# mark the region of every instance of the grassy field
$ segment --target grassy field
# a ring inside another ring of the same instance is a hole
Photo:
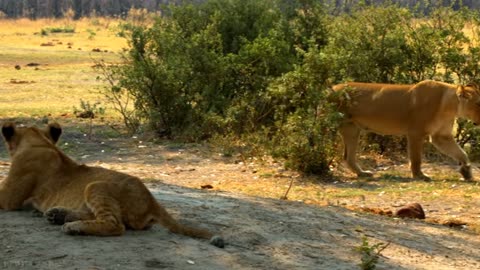
[[[73,113],[73,105],[78,107],[81,99],[91,102],[102,101],[102,96],[98,94],[104,84],[97,79],[98,74],[92,67],[95,61],[102,59],[109,62],[119,61],[122,48],[126,47],[126,40],[116,36],[119,20],[97,18],[99,19],[84,19],[79,21],[46,19],[34,21],[25,19],[13,20],[0,20],[0,117],[10,117],[31,116],[42,117],[49,114],[52,118]],[[74,29],[74,33],[51,33],[48,29]]]
[[[15,118],[47,118],[61,122],[78,122],[73,115],[73,106],[78,107],[81,99],[92,103],[98,101],[106,105],[99,91],[106,85],[100,80],[96,80],[99,74],[92,68],[96,60],[103,59],[108,62],[117,62],[121,60],[122,49],[127,46],[126,40],[116,35],[120,21],[111,19],[95,18],[76,21],[64,20],[0,20],[0,119]],[[480,197],[480,189],[479,182],[461,182],[455,164],[434,162],[426,165],[426,173],[432,175],[434,181],[430,182],[411,180],[405,155],[400,163],[369,155],[371,161],[370,168],[381,170],[375,179],[357,179],[345,171],[337,170],[334,181],[299,175],[294,172],[286,172],[281,168],[258,162],[253,162],[256,172],[249,174],[236,169],[226,174],[227,169],[221,174],[214,176],[222,183],[215,186],[219,189],[262,197],[279,198],[284,195],[292,178],[294,184],[288,195],[289,199],[317,205],[359,205],[392,209],[401,204],[411,202],[419,202],[428,206],[433,216],[456,216],[466,220],[471,224],[477,224],[480,213],[476,210]],[[210,165],[206,166],[204,174],[198,174],[203,171],[197,168],[188,172],[194,180],[190,182],[188,175],[174,181],[178,184],[198,188],[198,181],[212,171],[218,170],[219,164],[214,166]],[[65,149],[67,144],[61,146],[70,154],[79,157],[91,155],[93,151],[98,151],[98,142],[88,142],[93,145],[87,151],[83,143],[80,148]],[[158,163],[157,152],[137,153],[135,143],[128,142],[134,147],[130,152],[144,162],[154,156]],[[118,145],[113,145],[110,150],[99,153],[104,160],[108,154],[111,159],[120,151]],[[74,33],[48,33],[49,28],[74,29]],[[107,107],[107,116],[115,120],[118,116]],[[480,171],[474,169],[475,178],[480,179]],[[129,164],[129,170],[134,171],[137,164]],[[148,178],[158,179],[158,175],[144,175]],[[218,156],[213,150],[207,155]],[[227,162],[225,166],[230,166],[234,162]],[[67,147],[75,147],[71,142]]]

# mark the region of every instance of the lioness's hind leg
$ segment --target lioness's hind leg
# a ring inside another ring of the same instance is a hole
[[[82,220],[64,223],[63,230],[66,234],[77,235],[87,235],[108,236],[121,235],[125,232],[125,227],[122,221],[120,205],[116,199],[109,194],[115,193],[117,187],[114,183],[96,182],[88,185],[85,190],[85,195],[86,205],[93,214],[94,219],[88,220]]]
[[[342,137],[344,144],[344,160],[347,164],[350,169],[360,177],[370,177],[374,174],[370,171],[365,171],[360,168],[357,163],[356,156],[359,134],[360,136],[360,129],[354,124],[350,122],[345,122],[340,126],[339,131]]]
[[[425,139],[425,135],[412,133],[407,135],[408,141],[408,151],[410,162],[410,167],[412,174],[413,178],[420,179],[426,181],[430,181],[431,179],[430,177],[422,172],[421,167],[422,160],[423,144]]]

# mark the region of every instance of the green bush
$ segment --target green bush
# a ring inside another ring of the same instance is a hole
[[[371,6],[358,8],[349,14],[345,14],[335,17],[329,27],[330,41],[324,51],[334,59],[332,63],[331,80],[336,81],[353,81],[393,83],[416,83],[422,80],[429,79],[441,80],[447,82],[467,83],[479,76],[479,54],[480,50],[478,46],[478,12],[463,10],[455,11],[450,8],[441,7],[431,10],[429,17],[415,18],[413,11],[392,5],[376,7]],[[377,134],[369,134],[366,138],[366,146],[370,149],[377,149],[383,153],[385,149],[392,149],[392,145],[406,146],[404,138],[396,137],[384,137],[380,140]],[[473,30],[469,38],[460,30],[469,25]],[[465,127],[467,131],[461,131],[465,126],[459,126],[459,132],[468,132],[472,129]]]
[[[294,57],[285,28],[287,24],[273,1],[245,1],[211,1],[198,6],[189,5],[178,7],[170,7],[170,16],[160,19],[150,28],[125,25],[123,34],[130,40],[131,49],[126,60],[130,63],[115,71],[119,76],[118,87],[128,89],[136,99],[136,108],[141,111],[151,128],[166,136],[182,136],[187,134],[192,138],[202,138],[210,136],[218,129],[231,129],[238,133],[256,128],[257,124],[268,121],[272,115],[265,94],[268,82],[274,78],[291,69]]]
[[[41,35],[47,35],[50,33],[75,33],[75,28],[71,26],[66,26],[62,27],[56,27],[42,28],[41,31]]]
[[[475,33],[468,37],[459,30],[468,22],[475,27],[479,26],[477,13],[440,8],[429,10],[429,18],[417,18],[413,11],[393,5],[375,6],[359,5],[347,13],[334,16],[329,14],[329,8],[320,1],[308,0],[297,1],[211,0],[196,4],[185,4],[166,8],[150,27],[140,23],[123,25],[121,35],[128,39],[130,47],[122,65],[104,66],[103,73],[111,85],[106,92],[107,97],[116,104],[129,128],[137,130],[143,125],[155,131],[160,136],[195,141],[211,138],[233,138],[251,140],[244,145],[258,144],[262,147],[248,146],[249,149],[265,149],[276,157],[284,158],[287,166],[304,172],[321,174],[328,173],[338,151],[336,129],[343,116],[337,109],[337,104],[344,98],[341,93],[332,94],[329,88],[333,84],[350,80],[369,82],[413,83],[426,79],[438,79],[463,83],[476,77],[479,70],[479,36]],[[133,110],[121,103],[134,100]],[[470,132],[469,126],[459,126],[459,132]],[[383,149],[389,144],[387,140],[376,148]]]
[[[314,46],[303,54],[303,63],[271,84],[269,89],[275,104],[275,131],[272,137],[272,155],[285,158],[287,167],[308,173],[321,174],[329,172],[331,166],[337,150],[337,127],[344,115],[337,110],[337,105],[343,97],[341,93],[333,93],[327,86],[329,74],[330,59],[319,51],[318,47]]]

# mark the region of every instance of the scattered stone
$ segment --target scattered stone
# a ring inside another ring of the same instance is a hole
[[[344,207],[346,208],[353,211],[357,211],[374,214],[378,215],[389,216],[391,217],[393,214],[391,210],[386,210],[379,208],[374,207],[356,206],[348,206]]]
[[[83,119],[91,118],[91,119],[95,118],[95,114],[91,111],[82,111],[84,112],[80,112],[76,114],[76,117],[79,118],[85,118]]]
[[[41,66],[40,65],[39,63],[32,62],[27,64],[26,65],[26,66],[31,67]]]
[[[201,189],[213,189],[213,186],[209,184],[205,184],[207,185],[201,185]]]
[[[92,48],[92,52],[102,52],[102,50],[98,48],[94,48],[93,50]]]
[[[35,83],[35,81],[30,81],[22,80],[12,79],[11,78],[10,83],[15,84],[24,84]]]
[[[18,70],[22,69],[21,68],[21,66],[19,65],[15,65],[15,69]]]
[[[452,218],[445,220],[439,223],[442,225],[454,228],[461,228],[467,225],[467,222],[458,219]]]
[[[145,267],[147,268],[151,268],[166,269],[170,268],[174,265],[172,263],[168,262],[164,262],[157,259],[152,259],[145,261]]]
[[[399,209],[395,214],[396,217],[405,218],[424,219],[425,219],[425,214],[423,209],[421,205],[417,203],[413,203],[405,206]]]
[[[51,42],[47,42],[45,43],[41,43],[40,46],[56,46]]]

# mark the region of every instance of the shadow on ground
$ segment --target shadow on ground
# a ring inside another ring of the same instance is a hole
[[[172,214],[185,224],[202,226],[221,233],[229,243],[224,250],[210,245],[205,241],[172,234],[158,226],[146,231],[128,231],[124,237],[73,237],[62,234],[59,227],[50,225],[43,218],[35,217],[28,211],[0,212],[0,245],[3,251],[0,255],[0,266],[6,269],[145,269],[151,268],[170,269],[356,269],[361,257],[354,248],[361,244],[361,237],[368,236],[370,243],[391,242],[378,263],[379,269],[429,269],[442,265],[441,269],[474,269],[479,266],[480,256],[477,251],[480,241],[469,234],[419,222],[397,220],[352,212],[339,207],[315,207],[300,203],[245,196],[222,192],[211,192],[158,183],[149,186],[154,195]]]

